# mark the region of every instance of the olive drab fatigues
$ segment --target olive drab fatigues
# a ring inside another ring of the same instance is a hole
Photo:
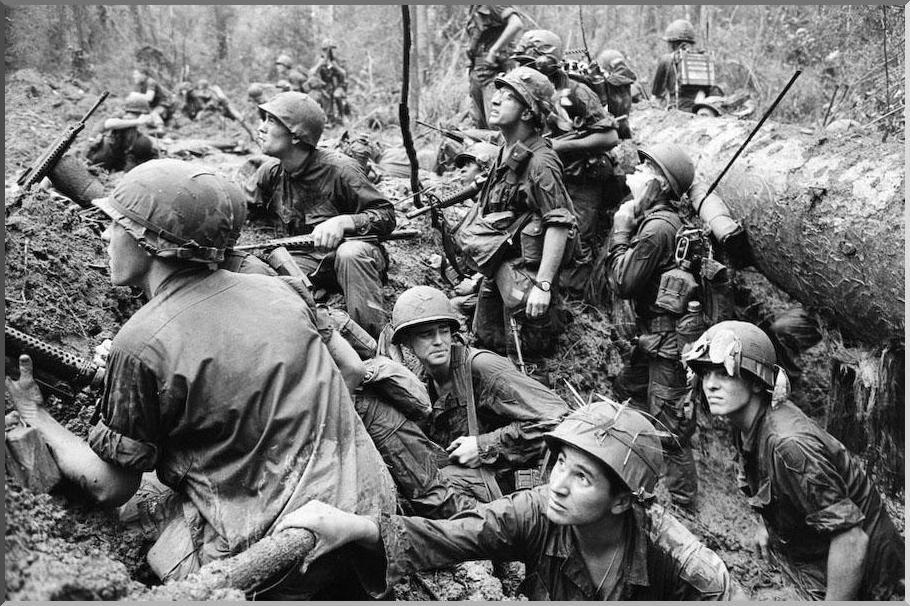
[[[736,432],[734,440],[737,449],[740,487],[749,498],[749,503],[764,519],[772,550],[783,557],[783,562],[800,581],[797,585],[807,589],[807,598],[824,599],[827,582],[827,561],[830,542],[834,535],[859,526],[869,538],[860,589],[856,599],[865,600],[903,599],[904,543],[891,520],[877,490],[859,463],[840,442],[820,428],[789,400],[775,407],[764,406],[743,436]]]
[[[598,580],[592,580],[580,553],[572,526],[557,525],[546,518],[547,487],[543,486],[513,494],[446,520],[435,521],[399,516],[380,516],[379,525],[383,550],[377,555],[366,555],[355,563],[367,590],[375,597],[381,596],[402,577],[416,571],[442,568],[464,561],[486,559],[524,562],[527,574],[519,590],[533,601],[653,600],[660,601],[727,600],[736,599],[736,588],[722,560],[702,543],[668,512],[656,505],[647,510],[635,505],[627,518],[627,529],[620,573],[603,586],[613,588],[606,597],[597,591]]]
[[[469,91],[472,102],[476,128],[489,129],[487,121],[493,90],[493,79],[500,72],[507,72],[509,48],[500,49],[495,65],[485,65],[485,55],[502,33],[510,16],[518,14],[516,9],[509,5],[471,5],[465,28],[469,41],[469,46],[466,52],[469,64]]]
[[[86,157],[89,163],[99,165],[109,171],[122,171],[127,172],[136,166],[150,160],[158,158],[159,152],[151,139],[140,131],[138,127],[126,128],[106,131],[98,142],[87,150]]]
[[[669,203],[660,203],[646,214],[630,243],[626,234],[616,233],[610,248],[608,260],[610,282],[616,295],[633,301],[639,337],[628,362],[614,384],[614,389],[620,398],[632,397],[634,402],[656,418],[674,437],[662,440],[667,462],[666,482],[674,501],[684,505],[693,502],[697,492],[697,474],[690,440],[695,428],[694,419],[685,415],[684,406],[688,391],[685,369],[680,361],[676,329],[676,317],[655,305],[662,273],[676,267],[674,256],[677,230],[683,225],[679,216]]]
[[[478,200],[457,230],[455,237],[472,267],[483,274],[472,328],[480,344],[500,353],[516,354],[509,319],[513,316],[519,323],[523,355],[530,357],[549,355],[554,349],[563,325],[560,315],[558,283],[551,284],[551,302],[546,312],[538,318],[527,318],[524,309],[540,263],[546,231],[551,227],[569,227],[570,233],[562,263],[573,256],[574,229],[576,222],[574,206],[562,182],[562,164],[549,143],[539,135],[533,135],[526,140],[518,142],[509,150],[501,148]]]
[[[396,222],[394,209],[386,197],[375,188],[354,160],[338,152],[316,148],[303,166],[292,174],[286,172],[277,159],[267,159],[244,186],[250,210],[264,215],[288,235],[308,234],[321,222],[342,214],[352,215],[357,235],[386,235],[394,229]],[[317,286],[332,286],[335,281],[344,293],[348,312],[353,319],[375,337],[389,319],[383,307],[382,284],[388,261],[382,246],[366,242],[345,241],[333,251],[293,251],[292,255],[303,270],[309,274]]]

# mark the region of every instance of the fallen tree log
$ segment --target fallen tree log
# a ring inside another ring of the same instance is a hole
[[[834,320],[845,336],[874,347],[892,339],[904,340],[904,148],[900,142],[886,143],[854,133],[809,135],[798,127],[768,122],[749,144],[717,189],[729,206],[734,218],[744,225],[756,267],[777,286],[803,304]],[[641,146],[662,141],[676,142],[690,150],[697,165],[697,173],[711,183],[756,123],[727,117],[707,118],[684,113],[649,109],[632,113],[633,132]]]

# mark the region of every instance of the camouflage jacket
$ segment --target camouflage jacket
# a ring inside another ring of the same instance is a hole
[[[604,132],[616,128],[615,118],[606,112],[595,92],[585,84],[570,77],[566,72],[558,70],[554,84],[556,91],[553,101],[554,106],[564,110],[574,126],[572,131],[579,136],[586,136],[591,133]],[[587,177],[598,180],[613,175],[612,164],[605,151],[594,154],[582,154],[562,158],[565,165],[563,173],[565,179],[577,179],[581,177]],[[553,134],[557,136],[565,134],[555,129]]]
[[[774,408],[764,407],[744,435],[736,434],[740,487],[749,498],[749,503],[764,519],[774,548],[797,563],[821,563],[824,571],[831,537],[859,525],[869,537],[859,600],[887,599],[904,570],[904,545],[885,509],[878,491],[857,461],[841,443],[819,427],[791,402],[787,401]]]
[[[476,58],[481,58],[496,41],[504,30],[509,19],[513,14],[518,14],[516,9],[510,5],[471,5],[465,27],[469,40],[469,46],[467,52],[468,57],[471,62]],[[508,49],[503,49],[500,53],[503,65],[509,54]]]
[[[363,575],[368,591],[378,596],[403,576],[416,571],[437,569],[468,560],[491,559],[525,562],[526,574],[520,590],[532,600],[728,600],[732,598],[733,586],[725,564],[670,514],[656,505],[646,511],[637,507],[629,514],[623,559],[619,577],[605,586],[614,588],[608,597],[598,595],[596,581],[592,581],[581,557],[572,527],[554,524],[546,516],[548,486],[520,491],[444,520],[382,515],[379,521],[384,559],[384,580],[375,573],[382,568],[369,566],[373,576]]]

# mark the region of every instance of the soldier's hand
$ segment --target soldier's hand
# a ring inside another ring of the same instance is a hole
[[[300,570],[305,571],[311,562],[320,556],[348,543],[358,541],[368,544],[376,544],[379,538],[379,527],[368,517],[347,512],[320,501],[312,500],[293,511],[279,521],[275,528],[275,534],[291,528],[300,528],[308,530],[316,536],[315,546],[307,555]]]
[[[449,460],[463,466],[474,468],[480,467],[481,463],[477,436],[461,436],[452,441],[447,449]]]
[[[14,381],[9,377],[5,378],[7,392],[13,405],[23,421],[31,425],[36,419],[44,400],[39,388],[33,377],[33,362],[29,356],[24,354],[19,357],[20,378]]]
[[[630,233],[634,231],[637,225],[636,208],[636,200],[631,199],[622,203],[614,215],[613,220],[613,228],[615,232],[625,232]]]
[[[334,250],[340,244],[345,232],[345,228],[348,218],[343,215],[330,218],[316,226],[311,234],[315,248],[322,250]]]
[[[525,311],[528,318],[536,318],[542,316],[548,309],[551,299],[551,292],[544,291],[536,286],[532,286],[527,301]]]
[[[753,550],[763,559],[768,560],[770,555],[769,552],[769,535],[765,525],[761,523],[753,538]]]
[[[94,354],[92,362],[98,366],[106,367],[108,358],[110,354],[112,343],[111,339],[106,339],[94,348]]]

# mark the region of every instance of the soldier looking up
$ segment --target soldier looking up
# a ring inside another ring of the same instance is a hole
[[[516,493],[446,520],[432,521],[419,518],[395,516],[371,517],[352,515],[314,500],[285,518],[280,528],[305,527],[316,534],[315,556],[352,542],[377,552],[352,562],[362,573],[363,586],[374,596],[382,596],[400,577],[415,571],[440,568],[464,561],[482,559],[517,560],[525,563],[526,576],[519,590],[533,600],[722,600],[741,599],[722,560],[666,511],[650,502],[662,465],[660,441],[653,426],[641,413],[610,401],[601,401],[575,411],[546,436],[555,461],[548,485]]]
[[[288,235],[312,234],[316,249],[311,251],[293,252],[296,262],[311,278],[317,287],[332,287],[336,282],[345,296],[348,314],[376,338],[387,321],[382,298],[382,280],[388,264],[385,252],[381,246],[372,243],[342,240],[345,235],[388,234],[394,229],[396,221],[393,206],[370,182],[354,160],[338,152],[315,148],[325,126],[325,115],[316,102],[304,93],[284,92],[259,106],[262,120],[258,133],[262,152],[273,158],[264,162],[245,185],[251,214],[258,213]]]
[[[510,44],[524,27],[524,21],[515,8],[510,5],[470,5],[465,27],[469,40],[469,46],[466,52],[469,64],[468,72],[470,97],[472,101],[475,127],[483,129],[490,128],[488,120],[491,99],[493,92],[493,81],[497,74],[508,71],[507,66]]]
[[[725,416],[733,430],[741,488],[763,520],[754,540],[760,556],[781,562],[798,580],[805,599],[832,601],[849,600],[904,600],[904,543],[889,516],[878,491],[861,464],[840,442],[819,427],[789,400],[789,384],[784,370],[779,366],[772,340],[759,327],[746,322],[726,321],[709,328],[684,356],[685,363],[699,376],[701,389],[711,414]]]
[[[84,443],[49,415],[31,373],[31,359],[22,355],[20,380],[6,379],[7,392],[23,420],[42,434],[66,476],[102,505],[115,506],[128,502],[145,512],[156,527],[157,542],[149,552],[150,567],[163,580],[182,579],[210,561],[238,554],[272,531],[281,517],[313,498],[327,499],[343,510],[367,514],[390,513],[394,505],[394,487],[383,462],[357,416],[342,377],[317,330],[313,313],[287,283],[269,276],[243,275],[215,268],[233,241],[236,227],[228,184],[209,170],[176,160],[152,160],[127,173],[108,197],[93,201],[112,221],[102,237],[107,244],[112,285],[140,287],[149,301],[127,321],[112,342],[98,420]],[[276,570],[267,599],[304,599],[314,597],[329,581],[356,588],[342,560],[328,557],[303,574],[298,568]],[[139,482],[143,473],[154,470],[160,483]]]

